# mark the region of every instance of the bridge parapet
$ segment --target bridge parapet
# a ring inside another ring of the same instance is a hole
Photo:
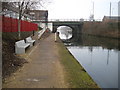
[[[50,23],[59,22],[84,22],[82,20],[78,19],[49,19],[48,21],[44,20],[33,20],[33,22],[44,22],[42,23],[46,22]]]
[[[82,19],[48,19],[48,21],[80,21]],[[44,20],[39,20],[42,21],[46,21]]]
[[[80,22],[91,21],[88,19],[49,19],[47,20],[33,20],[33,22],[37,22],[48,23],[61,22]],[[96,19],[95,21],[102,21],[100,19]]]

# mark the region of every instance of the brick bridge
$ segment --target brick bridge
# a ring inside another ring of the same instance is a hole
[[[58,27],[63,26],[67,26],[71,28],[72,28],[72,38],[77,39],[79,39],[80,34],[82,31],[83,21],[79,20],[80,19],[76,20],[60,20],[56,19],[58,20],[54,20],[44,21],[45,20],[41,21],[43,20],[39,21],[33,21],[33,22],[38,23],[42,22],[40,23],[52,23],[53,27],[53,31],[51,32],[55,33],[56,32]]]

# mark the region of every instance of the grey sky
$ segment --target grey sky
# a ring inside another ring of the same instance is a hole
[[[48,9],[49,13],[49,19],[79,19],[81,18],[88,19],[91,13],[92,15],[93,11],[93,1],[94,3],[94,15],[95,19],[102,19],[104,15],[108,16],[110,11],[110,2],[112,3],[112,7],[111,8],[112,12],[111,12],[113,16],[117,16],[118,14],[118,1],[120,0],[50,0],[53,2],[45,8]]]

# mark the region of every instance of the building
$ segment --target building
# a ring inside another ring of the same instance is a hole
[[[2,3],[2,14],[5,16],[14,18],[18,18],[18,9],[7,3],[3,2]]]
[[[11,4],[6,2],[2,2],[2,15],[9,17],[15,18],[19,19],[19,9]],[[22,20],[32,20],[32,16],[31,16],[28,14],[24,13],[23,17],[22,15]]]
[[[48,19],[48,10],[29,10],[25,13],[24,14],[22,17],[22,20],[43,20],[47,21]],[[16,18],[18,19],[19,17],[19,9],[15,6],[12,5],[12,4],[4,2],[2,2],[2,15],[9,17]]]
[[[33,18],[33,20],[43,20],[47,21],[48,19],[48,10],[30,10],[29,12],[29,16],[30,14]]]
[[[113,21],[115,22],[120,21],[120,16],[104,16],[103,19],[104,22],[108,22]]]

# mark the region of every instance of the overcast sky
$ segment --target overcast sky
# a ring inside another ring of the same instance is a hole
[[[48,9],[49,15],[49,19],[81,19],[79,18],[89,19],[90,14],[92,14],[93,12],[93,3],[94,1],[94,15],[95,19],[102,19],[104,15],[108,16],[110,11],[110,2],[112,3],[111,8],[112,11],[111,12],[113,16],[117,16],[118,14],[118,1],[120,0],[50,0],[53,2],[45,7],[47,8],[45,9]]]

